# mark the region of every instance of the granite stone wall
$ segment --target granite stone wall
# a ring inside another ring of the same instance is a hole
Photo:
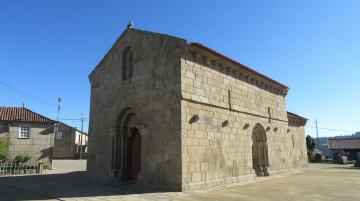
[[[89,134],[89,145],[88,170],[92,178],[101,181],[115,179],[111,168],[113,148],[112,142],[115,136],[123,136],[119,123],[119,117],[125,109],[130,109],[136,118],[136,123],[132,124],[139,129],[141,137],[141,169],[137,179],[137,183],[146,185],[159,186],[180,190],[181,186],[181,144],[180,127],[181,123],[180,110],[180,58],[185,41],[172,37],[128,29],[122,35],[104,58],[90,75],[91,87],[91,104]],[[133,54],[133,74],[131,78],[123,80],[122,75],[123,53],[125,49],[130,47]]]
[[[306,165],[306,153],[304,145],[304,129],[295,125],[288,126],[287,113],[285,107],[285,96],[269,92],[235,77],[233,71],[236,67],[218,58],[197,50],[190,50],[185,53],[181,65],[181,88],[182,96],[181,107],[182,161],[182,190],[189,190],[250,180],[255,177],[252,161],[252,129],[258,123],[266,130],[269,164],[269,173],[274,174],[294,168],[300,168]],[[198,121],[192,122],[193,116],[198,115]],[[205,61],[218,61],[211,64]],[[227,74],[226,67],[230,68]]]
[[[265,132],[269,165],[268,170],[270,175],[306,166],[306,156],[304,130],[302,125],[288,123],[285,101],[287,89],[273,81],[256,73],[247,71],[206,51],[201,50],[181,39],[161,34],[131,29],[127,29],[89,76],[91,84],[91,103],[89,133],[89,154],[87,167],[91,177],[100,181],[116,180],[122,173],[122,169],[114,171],[114,141],[128,137],[120,121],[122,115],[131,110],[131,119],[126,122],[139,130],[141,137],[141,169],[136,181],[139,184],[157,186],[179,190],[190,190],[251,180],[257,177],[253,168],[252,139],[255,125],[260,126]],[[127,79],[122,75],[123,53],[130,49],[133,54],[133,69],[131,78]],[[119,157],[124,157],[124,153],[119,153]],[[122,161],[119,166],[124,167]]]
[[[59,132],[62,132],[62,138],[60,139],[54,139],[55,147],[53,154],[53,158],[56,159],[70,159],[75,158],[76,154],[75,135],[76,129],[66,125],[60,123],[58,128]]]
[[[47,124],[33,123],[32,124],[26,123],[10,123],[9,132],[9,157],[12,158],[19,154],[31,156],[31,160],[38,162],[43,162],[47,164],[51,164],[51,156],[53,148],[53,136],[54,136],[52,126],[51,124]],[[19,134],[19,129],[21,125],[27,125],[31,126],[30,137],[25,139],[18,138]]]

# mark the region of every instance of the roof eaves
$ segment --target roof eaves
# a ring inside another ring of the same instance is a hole
[[[287,91],[289,90],[289,86],[288,88],[287,86],[260,73],[230,58],[208,47],[200,43],[190,43],[190,45],[201,49],[213,55],[221,58],[235,65],[260,77],[266,80],[271,82],[281,88]]]
[[[298,119],[302,119],[307,121],[308,119],[294,113],[287,111],[288,117],[297,118]]]

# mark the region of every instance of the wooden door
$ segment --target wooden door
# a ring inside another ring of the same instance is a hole
[[[138,129],[134,128],[135,129],[132,129],[133,134],[131,139],[130,152],[130,169],[129,180],[135,181],[137,180],[137,176],[140,170],[141,166],[141,137],[139,132]]]

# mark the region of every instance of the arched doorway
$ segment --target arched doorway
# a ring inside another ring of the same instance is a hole
[[[266,133],[264,129],[260,124],[256,124],[252,132],[252,154],[253,168],[255,171],[257,176],[267,176],[269,175],[268,170],[269,163],[268,162],[268,153],[267,140]]]
[[[123,176],[126,180],[135,181],[137,180],[137,176],[140,170],[141,166],[141,137],[139,132],[137,128],[132,128],[131,131],[131,136],[129,137],[129,141],[128,152],[129,156],[127,157],[127,161],[124,163],[128,164],[128,174]]]
[[[114,178],[118,178],[124,181],[136,181],[141,167],[141,136],[139,131],[138,126],[142,125],[138,119],[136,113],[135,114],[131,108],[125,108],[120,114],[117,121],[116,128],[116,133],[113,137],[112,144],[112,174]]]

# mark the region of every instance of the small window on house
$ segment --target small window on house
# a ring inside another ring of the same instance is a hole
[[[133,71],[133,54],[131,48],[132,47],[128,47],[124,50],[123,54],[122,73],[122,80],[130,79],[132,77]]]
[[[295,146],[294,139],[294,135],[292,135],[292,144],[294,148]]]
[[[21,138],[26,139],[30,137],[30,132],[31,128],[30,126],[26,126],[22,125],[21,127],[20,125],[19,132],[19,136],[17,137]]]
[[[57,132],[55,136],[56,141],[57,140],[61,140],[63,136],[63,133],[61,132]]]

